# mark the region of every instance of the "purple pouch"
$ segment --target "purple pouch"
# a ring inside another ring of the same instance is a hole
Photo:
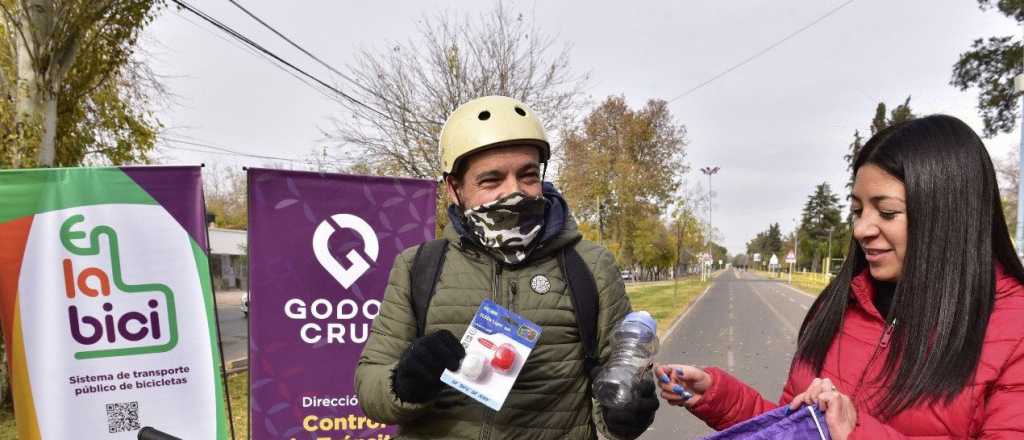
[[[714,434],[703,438],[702,440],[732,440],[736,439],[759,440],[831,440],[823,414],[815,406],[805,406],[791,412],[788,406],[783,406]]]

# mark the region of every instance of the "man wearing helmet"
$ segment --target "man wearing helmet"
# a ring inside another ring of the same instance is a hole
[[[355,380],[360,403],[367,416],[379,422],[399,425],[402,439],[593,439],[599,430],[604,436],[617,439],[636,439],[651,423],[658,405],[650,378],[644,381],[638,398],[624,408],[604,408],[591,397],[590,377],[609,356],[609,332],[631,309],[611,252],[582,238],[564,200],[551,184],[542,182],[550,148],[541,123],[527,106],[511,98],[490,95],[463,104],[451,114],[442,131],[440,145],[444,181],[450,200],[456,201],[448,207],[449,222],[441,239],[406,250],[396,258],[382,305],[357,368]],[[463,334],[481,302],[488,298],[543,327],[539,342],[527,360],[501,410],[496,412],[440,382],[443,369],[458,370],[465,351],[456,336]]]

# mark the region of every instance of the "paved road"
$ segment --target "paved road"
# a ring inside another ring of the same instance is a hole
[[[222,347],[225,362],[230,366],[231,362],[238,359],[247,358],[248,350],[248,325],[247,320],[242,313],[239,306],[244,292],[235,290],[216,292],[216,304]]]
[[[730,270],[722,273],[670,332],[661,347],[657,361],[664,363],[682,363],[700,366],[715,366],[725,369],[761,392],[764,397],[774,401],[779,398],[795,346],[797,330],[813,299],[792,289],[782,282],[761,278],[749,273]],[[670,406],[662,402],[654,424],[640,439],[647,440],[664,440],[697,439],[714,431],[682,408]]]

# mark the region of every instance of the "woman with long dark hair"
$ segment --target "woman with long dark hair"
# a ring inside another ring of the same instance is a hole
[[[817,404],[824,412],[833,439],[970,438],[1024,438],[1024,269],[1016,255],[1005,223],[992,162],[981,140],[964,122],[950,116],[936,115],[913,120],[886,129],[873,136],[857,155],[854,165],[855,180],[851,198],[853,238],[843,269],[813,303],[800,329],[796,353],[779,404],[767,401],[753,389],[720,369],[675,365],[657,366],[663,396],[670,404],[684,406],[715,429],[723,429],[783,405]]]

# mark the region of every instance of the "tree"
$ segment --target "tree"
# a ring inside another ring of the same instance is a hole
[[[951,84],[965,91],[973,86],[979,89],[978,102],[978,109],[984,125],[982,134],[986,137],[991,137],[1002,132],[1008,133],[1013,130],[1019,117],[1018,109],[1018,98],[1022,95],[1014,90],[1014,78],[1024,72],[1021,61],[1024,57],[1024,47],[1019,39],[1013,36],[984,38],[975,39],[970,49],[962,54],[953,66]],[[1024,23],[1024,0],[978,0],[980,8],[984,10],[994,7],[1006,16],[1015,20],[1019,24]]]
[[[575,75],[570,70],[568,46],[557,50],[554,38],[545,34],[521,14],[515,14],[499,2],[494,9],[474,20],[447,14],[426,17],[422,20],[418,38],[404,43],[395,43],[382,53],[363,49],[350,69],[352,79],[359,86],[349,87],[351,95],[371,108],[346,101],[338,101],[350,116],[335,118],[333,131],[328,134],[345,152],[356,146],[351,160],[364,163],[376,174],[395,175],[434,179],[442,175],[437,145],[441,128],[448,115],[464,102],[486,95],[505,95],[523,101],[539,114],[550,136],[571,125],[582,102],[587,75]]]
[[[0,0],[0,103],[0,167],[45,166],[73,166],[89,160],[104,160],[115,164],[146,161],[147,153],[153,148],[160,125],[149,109],[163,91],[156,77],[135,52],[140,31],[151,22],[162,3],[154,0]]]
[[[638,268],[642,279],[649,280],[661,279],[669,274],[675,259],[673,239],[669,230],[657,215],[648,215],[638,221],[638,227],[631,235],[631,239],[634,244],[633,262],[632,266]]]
[[[772,223],[767,230],[758,233],[756,237],[747,243],[747,254],[752,256],[756,253],[761,255],[761,262],[757,264],[761,267],[765,267],[773,254],[782,257],[781,253],[784,249],[784,244],[780,227],[778,223]]]
[[[1006,224],[1012,238],[1016,240],[1016,230],[1018,203],[1019,167],[1019,156],[1015,148],[1007,153],[1005,157],[1001,159],[994,160],[994,166],[998,178],[1004,216],[1006,221]],[[1022,246],[1018,242],[1017,247]]]
[[[829,183],[825,182],[816,186],[814,192],[807,199],[801,217],[801,225],[798,233],[799,248],[797,252],[798,266],[808,261],[812,271],[817,272],[822,258],[833,256],[828,254],[828,241],[830,237],[834,238],[842,232],[843,220],[841,213],[843,207],[839,202],[839,196],[831,191]],[[832,246],[832,254],[836,253],[838,246]]]
[[[887,108],[885,102],[879,102],[877,106],[869,128],[871,137],[886,128],[916,118],[909,105],[911,98],[909,95],[904,102],[894,108],[891,112],[887,114]],[[850,176],[847,186],[848,189],[852,190],[853,184],[853,166],[858,154],[863,146],[864,140],[859,130],[855,130],[853,143],[852,141],[850,145],[850,152],[844,156]]]
[[[705,250],[708,235],[704,228],[704,223],[696,214],[700,209],[700,198],[690,197],[685,197],[677,201],[669,228],[672,235],[672,239],[675,256],[675,274],[686,273],[691,266],[698,264],[698,255]]]
[[[622,96],[611,96],[588,115],[581,126],[563,133],[564,165],[558,176],[558,181],[575,215],[580,221],[595,225],[600,239],[613,241],[621,264],[629,266],[635,263],[634,252],[637,245],[631,238],[640,225],[639,220],[649,216],[659,216],[668,208],[687,168],[684,162],[685,130],[683,126],[674,122],[664,100],[650,100],[642,109],[631,110]]]
[[[720,260],[723,264],[729,261],[729,257],[727,248],[716,243],[712,241],[708,243],[713,262],[713,266],[718,267],[719,262]]]
[[[245,173],[231,168],[220,168],[215,165],[208,168],[203,180],[204,192],[207,212],[215,216],[215,222],[218,227],[230,229],[246,229],[248,217],[247,208],[247,182]]]

